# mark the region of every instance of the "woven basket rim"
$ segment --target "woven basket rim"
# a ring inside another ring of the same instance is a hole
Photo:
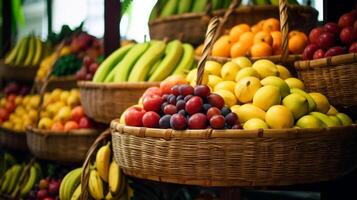
[[[113,120],[110,126],[113,131],[111,132],[118,132],[136,136],[141,137],[164,138],[164,139],[179,138],[183,139],[187,138],[191,139],[194,138],[201,139],[224,138],[258,138],[256,137],[265,138],[299,138],[310,137],[311,135],[322,134],[333,134],[352,131],[353,133],[357,134],[357,125],[355,124],[348,126],[335,127],[319,128],[307,128],[303,129],[299,128],[279,129],[269,129],[247,130],[236,130],[232,129],[226,130],[211,129],[191,130],[180,130],[166,129],[150,128],[140,127],[126,126],[118,122],[118,120]]]
[[[0,132],[10,133],[10,134],[25,135],[26,133],[26,131],[19,131],[11,129],[10,129],[0,126]]]
[[[262,57],[246,57],[250,60],[253,61],[253,62],[261,59],[265,59],[277,61],[281,61],[282,55],[272,55],[274,56]],[[285,62],[296,62],[297,60],[301,60],[302,56],[299,54],[289,54],[287,57]],[[226,62],[231,60],[235,58],[222,57],[214,56],[209,56],[208,59],[209,60],[211,59],[219,61]],[[197,60],[201,59],[201,56],[196,56],[195,54],[195,60]]]
[[[30,126],[31,127],[27,127],[26,132],[29,133],[30,133],[43,136],[55,136],[53,137],[60,136],[76,136],[81,137],[85,136],[85,137],[93,135],[99,135],[100,131],[95,129],[82,129],[66,131],[60,131],[44,130],[40,129]]]
[[[199,12],[201,13],[185,13],[183,14],[170,16],[162,18],[158,18],[151,21],[149,22],[149,26],[159,24],[164,22],[181,20],[195,18],[200,18],[208,15],[204,12]],[[256,5],[254,6],[239,6],[236,10],[235,8],[235,12],[246,12],[259,11],[275,9],[279,10],[278,6],[272,5]],[[319,13],[316,9],[309,6],[301,5],[288,5],[288,8],[291,9],[297,10],[302,12],[305,11],[312,11],[316,15]],[[212,16],[216,16],[223,15],[226,11],[228,9],[220,9],[212,12]]]
[[[149,86],[157,86],[161,83],[157,82],[132,82],[114,83],[97,83],[90,81],[78,81],[77,84],[80,89],[89,88],[94,89],[123,89],[128,88],[133,89],[142,88],[146,88]]]
[[[331,67],[335,67],[341,65],[357,63],[357,53],[346,53],[348,54],[343,54],[335,56],[324,58],[317,59],[313,60],[306,60],[298,61],[294,62],[294,67],[299,70],[306,70],[316,68]]]

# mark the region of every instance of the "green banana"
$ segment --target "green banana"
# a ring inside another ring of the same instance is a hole
[[[32,65],[35,66],[39,64],[41,60],[42,54],[44,54],[45,53],[43,47],[44,49],[42,42],[39,38],[36,37],[35,40],[36,41],[35,54],[32,61]]]
[[[269,0],[253,0],[254,5],[266,5],[270,4]]]
[[[73,195],[72,195],[70,200],[79,200],[80,199],[81,191],[81,184],[79,184],[73,193]]]
[[[176,67],[181,57],[183,50],[182,43],[178,40],[174,40],[170,42],[169,42],[166,48],[165,52],[165,56],[160,64],[152,75],[149,79],[148,81],[150,82],[154,82],[161,81],[171,74],[172,72]]]
[[[168,1],[167,1],[162,10],[161,13],[160,17],[167,17],[173,15],[177,13],[178,0],[170,0]]]
[[[152,41],[149,48],[148,49],[140,58],[136,63],[130,73],[128,80],[128,82],[138,82],[145,81],[148,74],[153,65],[161,58],[165,51],[166,44],[162,41]]]
[[[191,12],[204,12],[206,11],[207,3],[208,5],[208,0],[195,0],[195,2],[193,4]]]
[[[4,175],[2,183],[0,190],[0,193],[6,193],[6,192],[8,189],[12,178],[13,172],[13,168],[11,168],[7,170]]]
[[[14,189],[18,183],[21,173],[21,172],[23,168],[21,165],[14,165],[12,170],[13,170],[11,179],[9,183],[9,185],[6,191],[5,192],[6,194],[10,194]]]
[[[68,173],[63,180],[60,187],[60,193],[59,191],[60,199],[63,200],[70,200],[75,190],[78,186],[80,183],[82,171],[82,168],[77,168]]]
[[[25,37],[24,40],[23,44],[21,45],[17,56],[15,61],[15,65],[19,65],[23,64],[23,62],[26,56],[28,49],[29,37]]]
[[[37,177],[37,171],[35,167],[31,165],[30,172],[29,176],[26,182],[23,186],[20,191],[20,196],[23,197],[27,195],[30,191],[32,187],[33,187],[37,180],[36,181]]]
[[[28,44],[29,42],[28,48],[28,52],[23,64],[25,65],[23,66],[27,66],[31,65],[31,61],[33,60],[36,49],[36,41],[35,37],[31,36],[30,36],[29,40]]]
[[[126,54],[134,45],[135,44],[130,44],[123,47],[122,47],[115,51],[102,62],[98,69],[95,73],[93,78],[93,82],[102,82],[104,81],[106,77],[118,62],[120,62]]]
[[[194,60],[194,48],[189,44],[186,43],[182,45],[183,47],[183,54],[181,59],[179,63],[176,68],[172,74],[185,74],[186,71],[190,69],[193,64]]]
[[[211,0],[212,10],[217,10],[221,8],[222,8],[223,5],[223,1],[221,0]]]
[[[5,61],[5,65],[6,64],[14,63],[19,52],[20,48],[23,44],[25,42],[25,38],[22,38],[15,46],[6,57],[4,63]]]
[[[152,76],[152,75],[156,70],[162,61],[163,58],[161,57],[151,68],[149,72],[147,78],[146,76],[146,80],[148,80],[148,78]]]
[[[192,0],[180,0],[178,6],[178,12],[176,13],[181,14],[186,13],[190,11],[192,4]],[[220,0],[215,0],[218,1]]]
[[[152,8],[152,10],[149,17],[149,21],[151,21],[157,18],[158,14],[158,9],[156,5]]]
[[[311,115],[317,118],[321,121],[322,121],[325,126],[330,127],[339,126],[339,124],[335,123],[335,121],[330,118],[329,117],[328,115],[318,112],[310,112]]]
[[[130,50],[120,63],[119,63],[115,66],[113,70],[116,70],[112,73],[116,74],[114,76],[114,82],[122,82],[127,81],[129,75],[133,66],[136,62],[141,56],[148,48],[150,43],[146,42],[145,43],[137,44],[131,49]]]
[[[91,195],[94,199],[99,200],[104,198],[103,183],[98,173],[95,169],[92,169],[90,172],[89,180],[88,185],[89,191]]]
[[[307,99],[308,103],[309,112],[311,112],[315,110],[316,106],[316,104],[310,95],[303,90],[302,90],[298,88],[294,88],[290,89],[291,94],[292,93],[296,93],[301,95]]]
[[[353,124],[353,120],[347,115],[343,113],[337,113],[336,116],[341,121],[343,126],[349,126]]]

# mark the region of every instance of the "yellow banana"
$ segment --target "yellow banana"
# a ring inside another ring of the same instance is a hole
[[[9,64],[14,63],[21,47],[25,41],[25,38],[22,38],[15,46],[6,57],[4,62],[6,63],[4,64]]]
[[[23,64],[25,65],[23,66],[29,66],[33,63],[31,61],[33,60],[36,49],[36,43],[35,39],[36,40],[34,36],[30,36],[29,41],[27,56],[26,57]]]
[[[61,186],[60,184],[60,189],[59,193],[60,197],[61,200],[70,200],[74,192],[80,183],[80,180],[82,172],[82,168],[78,168],[73,170],[66,175],[62,181]]]
[[[80,199],[81,191],[81,184],[79,184],[73,193],[72,197],[71,195],[71,200],[79,200]]]
[[[13,170],[10,182],[6,192],[8,194],[10,194],[14,189],[18,183],[22,169],[22,166],[17,164],[12,167],[12,171]]]
[[[194,60],[194,48],[189,44],[186,43],[182,45],[183,47],[183,54],[181,59],[176,68],[172,74],[185,74],[190,69],[193,64]]]
[[[99,149],[96,155],[96,163],[95,161],[96,168],[98,171],[99,176],[106,182],[108,182],[108,174],[110,162],[111,154],[110,142],[108,142],[107,145],[104,146]]]
[[[99,200],[104,198],[103,187],[103,183],[98,173],[95,169],[92,169],[90,172],[89,181],[88,183],[89,191],[91,195],[94,199]]]
[[[29,37],[25,37],[24,40],[24,41],[20,47],[18,54],[16,58],[15,63],[16,65],[20,65],[24,63],[23,62],[24,60],[28,49]]]
[[[24,186],[23,185],[20,191],[20,196],[23,197],[27,195],[30,191],[36,182],[37,180],[37,171],[35,167],[33,166],[31,166],[30,171],[29,177],[28,177],[27,181]]]
[[[36,41],[35,54],[32,60],[32,65],[35,66],[39,64],[41,60],[42,54],[44,53],[43,50],[43,46],[42,41],[38,38],[36,36],[35,41]]]
[[[117,195],[122,185],[121,180],[122,180],[122,176],[121,171],[117,163],[113,160],[110,165],[109,170],[108,183],[110,192],[115,195]]]

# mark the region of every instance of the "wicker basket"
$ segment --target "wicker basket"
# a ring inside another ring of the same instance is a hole
[[[2,79],[10,81],[19,81],[30,82],[34,81],[34,79],[36,75],[38,67],[34,66],[18,66],[5,64],[3,60],[1,60],[0,63],[0,79]]]
[[[49,91],[51,91],[57,88],[63,89],[64,90],[68,90],[73,88],[77,88],[77,80],[75,76],[73,75],[69,76],[61,77],[57,77],[51,76],[49,80],[48,81],[48,85],[46,86],[46,90]],[[37,81],[36,84],[38,88],[39,91],[42,86],[43,88],[44,81]]]
[[[17,131],[8,129],[1,127],[0,128],[0,146],[7,149],[22,151],[27,151],[29,150],[26,142],[26,132],[22,131]]]
[[[41,159],[54,161],[62,163],[79,163],[84,161],[86,157],[86,153],[99,134],[98,130],[84,130],[86,129],[79,130],[56,132],[48,130],[42,130],[32,127],[28,127],[26,137],[28,146],[33,155]]]
[[[308,91],[314,91],[322,93],[326,95],[330,101],[331,104],[344,111],[351,114],[355,117],[357,116],[357,53],[352,53],[350,54],[340,55],[327,58],[295,62],[295,67],[298,72],[298,76],[304,83]]]
[[[146,89],[153,86],[158,86],[160,83],[151,83],[147,82],[135,83],[115,83],[109,84],[99,83],[95,83],[87,81],[79,81],[78,84],[80,90],[82,105],[85,111],[88,116],[96,121],[104,123],[109,124],[111,120],[118,118],[127,108],[133,105],[137,104],[138,100]]]

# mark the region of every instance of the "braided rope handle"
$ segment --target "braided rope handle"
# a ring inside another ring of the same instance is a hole
[[[289,30],[288,21],[288,17],[287,4],[286,0],[279,0],[279,8],[280,24],[280,28],[282,35],[282,49],[281,62],[287,61],[286,60],[287,58],[289,53],[288,48],[288,36]]]

